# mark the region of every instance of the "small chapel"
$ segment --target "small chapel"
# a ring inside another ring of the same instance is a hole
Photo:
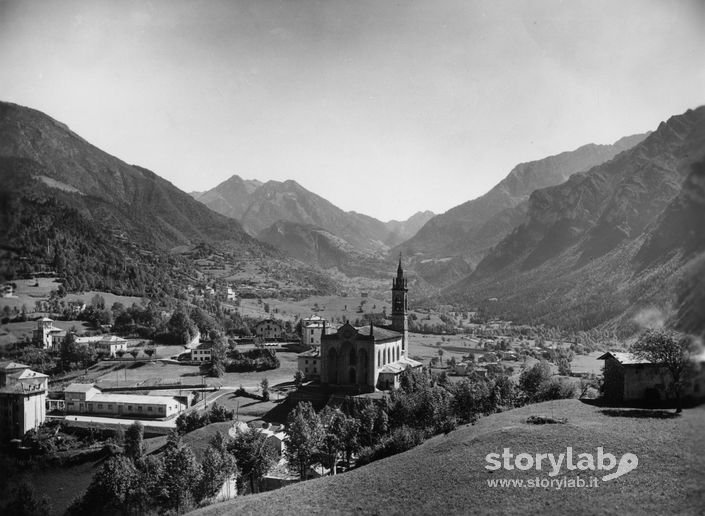
[[[324,331],[321,337],[320,362],[320,380],[322,385],[331,388],[345,390],[349,392],[367,393],[398,388],[400,374],[408,368],[419,368],[422,364],[408,357],[409,334],[408,330],[407,301],[408,290],[400,256],[396,277],[392,280],[392,325],[383,327],[370,325],[357,328],[347,322],[334,333],[328,334]]]

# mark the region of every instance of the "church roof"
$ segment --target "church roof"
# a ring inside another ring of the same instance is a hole
[[[389,373],[396,374],[400,373],[408,368],[420,367],[422,364],[416,361],[403,356],[399,360],[384,366],[378,371],[381,373]]]
[[[402,334],[396,331],[389,329],[375,326],[372,331],[372,335],[375,341],[379,341],[395,339],[401,338]],[[369,337],[371,332],[370,331],[370,326],[362,326],[364,327],[356,328],[358,334]]]

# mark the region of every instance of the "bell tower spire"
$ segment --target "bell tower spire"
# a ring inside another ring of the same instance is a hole
[[[408,319],[407,315],[408,305],[407,295],[408,291],[407,284],[407,279],[405,278],[402,266],[402,257],[400,253],[396,277],[393,279],[392,290],[392,330],[402,333],[402,353],[405,358],[408,354]]]

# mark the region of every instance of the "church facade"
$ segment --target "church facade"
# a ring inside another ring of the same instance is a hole
[[[392,325],[388,327],[377,327],[372,325],[356,328],[349,323],[344,324],[336,333],[321,335],[320,376],[322,385],[354,392],[366,393],[399,387],[399,375],[408,368],[422,367],[420,363],[408,358],[408,320],[407,281],[404,275],[400,258],[397,275],[392,284]]]

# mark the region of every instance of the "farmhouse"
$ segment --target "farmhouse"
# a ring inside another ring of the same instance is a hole
[[[126,416],[144,418],[166,418],[176,415],[185,409],[186,405],[176,397],[111,393],[104,393],[93,384],[84,384],[74,383],[65,388],[64,393],[67,412],[77,414],[90,414],[98,416]]]
[[[642,401],[649,402],[655,402],[672,400],[675,396],[672,386],[672,378],[670,373],[664,365],[650,362],[627,352],[608,352],[597,358],[605,361],[604,372],[604,384],[603,388],[605,400],[614,403]],[[698,400],[705,397],[705,352],[693,357],[693,374],[688,376],[685,380],[682,392],[684,399]]]
[[[46,400],[48,380],[48,376],[31,370],[27,365],[11,362],[0,362],[0,442],[4,442],[10,439],[21,438],[28,430],[36,428],[46,420]]]
[[[349,322],[340,327],[335,334],[323,334],[321,338],[321,384],[328,387],[363,393],[399,387],[399,376],[405,369],[421,367],[420,363],[408,358],[407,280],[404,276],[400,257],[397,274],[392,283],[392,325],[388,327],[375,327],[371,325],[355,329]]]
[[[190,357],[191,361],[202,362],[210,362],[212,355],[212,342],[202,342],[195,347],[190,350]]]
[[[118,351],[127,351],[127,341],[124,339],[117,336],[110,336],[100,340],[96,342],[95,347],[96,351],[104,353],[111,357],[115,357]]]
[[[255,325],[255,335],[266,340],[274,340],[282,338],[284,334],[284,327],[278,322],[272,319],[267,319],[262,321],[261,321]]]

